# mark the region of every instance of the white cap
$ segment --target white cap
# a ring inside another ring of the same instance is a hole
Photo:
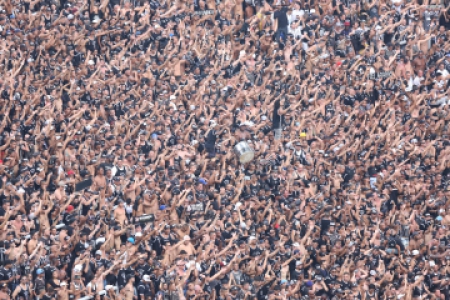
[[[183,239],[184,241],[188,241],[192,239],[187,235],[185,235]]]
[[[102,251],[101,250],[97,250],[95,253],[95,255],[102,255]]]
[[[171,95],[169,99],[170,100],[176,100],[176,96],[175,95]]]
[[[371,270],[370,273],[371,276],[375,276],[377,273],[375,270]]]
[[[89,60],[88,63],[88,65],[94,65],[95,64],[93,60]]]
[[[150,276],[148,275],[144,275],[143,278],[144,281],[150,281]]]
[[[70,20],[74,19],[74,15],[72,14],[70,14],[66,17]]]
[[[412,253],[412,255],[419,255],[420,252],[417,250],[413,250]]]

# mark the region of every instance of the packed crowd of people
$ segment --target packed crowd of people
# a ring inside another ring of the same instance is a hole
[[[0,0],[0,300],[75,300],[82,299],[145,300],[396,300],[450,300],[450,112],[449,108],[450,50],[450,0]]]

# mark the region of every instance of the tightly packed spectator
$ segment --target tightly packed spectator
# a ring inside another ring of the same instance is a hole
[[[0,0],[0,300],[65,300],[92,299],[133,300],[388,300],[450,300],[450,128],[449,99],[450,55],[450,1],[422,0],[71,0]]]

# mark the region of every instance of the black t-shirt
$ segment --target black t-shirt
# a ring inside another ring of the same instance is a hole
[[[213,130],[210,130],[206,138],[205,139],[205,146],[206,150],[210,151],[214,150],[215,145],[217,138],[216,131],[212,129]]]
[[[270,282],[261,287],[257,295],[258,300],[262,300],[266,299],[267,295],[268,295],[269,289],[273,282],[274,281],[270,281]]]
[[[343,175],[344,182],[347,183],[351,180],[352,180],[355,174],[355,170],[347,167],[346,166],[345,171]]]
[[[141,278],[145,275],[149,275],[151,270],[150,266],[146,263],[145,263],[141,265],[140,264],[136,265],[135,269],[138,274],[139,272],[139,277]]]
[[[6,212],[0,205],[0,216],[5,216]],[[1,204],[1,200],[0,202]]]
[[[286,6],[275,12],[273,17],[278,21],[278,29],[283,28],[287,28],[288,24],[289,24],[287,16],[287,10]]]
[[[356,98],[354,96],[346,95],[347,96],[343,96],[343,101],[344,105],[353,106],[355,104]]]
[[[163,276],[157,277],[153,274],[150,276],[154,286],[154,292],[157,293],[158,293],[160,289],[160,285],[162,282],[166,282],[166,280]]]
[[[0,281],[6,281],[10,279],[13,275],[12,268],[6,269],[3,267],[1,267],[0,270]]]
[[[369,175],[373,177],[373,175],[375,175],[379,172],[379,168],[376,166],[370,166],[368,169],[368,171]]]
[[[226,230],[225,230],[223,231],[222,232],[222,239],[224,240],[228,240],[232,238],[232,236],[230,232]]]
[[[142,280],[137,289],[138,295],[140,299],[141,300],[145,300],[140,296],[142,295],[146,296],[144,297],[146,298],[151,296],[151,292],[150,287],[146,282],[145,284]]]
[[[111,274],[108,274],[105,278],[107,284],[112,285],[116,285],[117,281],[117,276],[115,274],[109,273]]]
[[[282,124],[282,117],[283,116],[279,115],[278,111],[280,108],[280,100],[276,100],[274,104],[273,117],[273,129],[276,129],[281,128]]]
[[[42,300],[51,300],[55,299],[55,297],[51,295],[45,294],[42,298]]]
[[[303,274],[303,272],[304,274],[303,269],[294,269],[291,273],[291,278],[294,280],[298,280],[299,276]]]

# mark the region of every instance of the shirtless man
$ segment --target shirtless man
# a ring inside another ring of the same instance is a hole
[[[22,226],[23,226],[23,222],[20,215],[16,215],[15,219],[12,222],[11,220],[11,224],[14,228],[17,234],[18,233],[19,233]]]
[[[125,203],[122,201],[120,201],[119,204],[114,211],[114,217],[116,221],[117,222],[122,226],[124,226],[126,220],[127,220],[125,208]]]
[[[124,191],[125,199],[131,199],[133,204],[136,198],[136,191],[139,187],[140,186],[135,183],[131,182],[127,187],[126,186]]]
[[[1,285],[0,283],[0,300],[9,300],[11,299],[9,295],[10,294],[8,288],[7,284],[6,283],[2,283]]]
[[[414,236],[413,234],[413,238],[410,239],[409,246],[410,251],[416,250],[419,249],[419,246],[424,243],[424,236],[422,232],[421,231],[416,231]]]
[[[69,298],[69,292],[67,288],[67,283],[65,282],[61,282],[60,287],[57,293],[57,299],[60,300],[68,300]]]
[[[58,185],[58,189],[55,191],[54,195],[56,199],[60,204],[64,203],[64,202],[66,198],[65,187],[65,183],[62,181],[60,181]]]
[[[233,2],[236,4],[232,6],[233,14],[235,19],[238,20],[242,20],[244,17],[243,2],[245,1],[241,0],[237,0]],[[248,15],[253,15],[254,13],[254,11],[252,11],[248,10],[246,17],[248,17]]]
[[[449,226],[450,224],[450,214],[448,214],[448,212],[449,210],[445,208],[444,208],[444,217],[442,221],[442,225],[443,224],[447,226]],[[450,189],[450,188],[447,188],[447,192]],[[445,213],[446,212],[447,210],[447,213]]]
[[[81,275],[82,274],[78,273],[73,275],[73,280],[71,283],[71,287],[69,293],[73,295],[76,298],[80,298],[83,292],[86,290],[84,284],[81,279]]]
[[[101,208],[104,204],[104,201],[106,185],[106,178],[104,174],[104,169],[100,167],[100,168],[97,169],[97,174],[94,179],[95,187],[96,185],[97,189],[100,193],[100,204]]]
[[[50,226],[48,215],[52,209],[54,205],[54,202],[52,201],[48,201],[50,202],[46,204],[48,205],[42,205],[42,209],[40,213],[39,214],[39,221],[41,225],[42,226],[46,226],[44,227],[49,228]]]
[[[120,229],[116,230],[113,228],[111,228],[111,232],[110,233],[112,234],[113,238],[110,239],[113,240],[113,245],[111,244],[108,246],[112,247],[114,246],[116,250],[119,250],[121,245],[121,240],[120,236],[125,233],[128,227],[122,225]]]
[[[133,300],[134,298],[134,280],[135,282],[134,276],[130,278],[130,279],[123,289],[125,294],[125,299],[128,300]]]
[[[146,214],[153,214],[157,211],[158,211],[159,206],[158,205],[158,200],[156,195],[155,194],[151,195],[146,193],[145,195],[144,193],[144,200],[142,204],[142,209],[145,215]]]
[[[402,59],[398,61],[395,69],[395,73],[397,77],[401,77],[405,76],[405,74],[406,70],[404,62]]]
[[[183,244],[182,244],[178,247],[178,251],[180,252],[183,250],[189,255],[195,255],[196,253],[196,251],[193,245],[192,245],[190,237],[187,235],[185,235],[183,239]]]
[[[90,288],[91,293],[95,293],[97,291],[101,291],[105,289],[104,283],[105,281],[105,277],[111,272],[112,272],[115,267],[120,263],[122,263],[120,261],[116,261],[109,269],[105,270],[103,266],[99,268],[94,276],[94,278],[88,285],[89,290]]]
[[[426,61],[424,56],[423,51],[419,51],[419,53],[417,57],[412,61],[412,65],[416,73],[420,70],[424,71],[426,66]]]

